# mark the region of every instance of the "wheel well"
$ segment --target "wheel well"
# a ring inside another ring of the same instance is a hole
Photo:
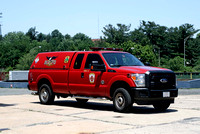
[[[124,88],[130,93],[132,92],[130,92],[130,88],[129,84],[124,81],[117,81],[113,83],[110,89],[110,97],[113,98],[114,93],[117,88]],[[132,94],[130,94],[130,95],[131,95]]]
[[[46,84],[50,86],[51,88],[51,84],[49,80],[44,78],[40,80],[39,79],[38,86],[38,90],[39,92],[39,88],[40,88],[42,84]]]

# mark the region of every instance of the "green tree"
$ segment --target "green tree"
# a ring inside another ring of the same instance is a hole
[[[198,72],[200,72],[200,57],[199,55],[198,59],[195,64],[194,70]]]
[[[130,36],[129,39],[134,42],[140,44],[144,46],[147,44],[150,44],[150,40],[140,28],[139,29],[135,29],[135,30],[130,32]]]
[[[147,21],[149,22],[143,21],[140,24],[139,28],[134,30],[130,32],[130,40],[136,43],[140,44],[144,46],[148,44],[152,46],[154,51],[156,55],[156,57],[160,56],[161,58],[162,59],[169,60],[175,57],[179,56],[183,58],[184,46],[184,40],[188,37],[189,37],[186,42],[186,58],[189,63],[190,66],[194,66],[195,61],[196,63],[197,58],[200,54],[199,52],[200,48],[198,46],[198,35],[196,39],[192,38],[191,34],[192,35],[197,32],[199,31],[195,29],[194,30],[194,26],[190,24],[184,24],[178,27],[172,27],[168,28],[165,26],[161,26],[153,22]],[[160,62],[163,63],[165,62]]]
[[[68,34],[67,33],[64,37],[66,38],[64,39],[71,39],[71,36]]]
[[[29,52],[29,53],[24,54],[23,56],[19,58],[18,63],[16,66],[16,69],[19,70],[28,70],[30,67],[33,61],[37,55],[38,53],[43,52],[49,51],[50,48],[51,50],[51,45],[45,41],[40,42],[34,41],[35,42],[31,42],[35,45],[34,46]]]
[[[142,61],[144,63],[149,62],[147,63],[151,63],[149,64],[153,66],[157,65],[156,62],[156,55],[154,54],[152,46],[146,45],[147,46],[143,46],[139,44],[137,44],[131,41],[130,41],[123,43],[123,46],[122,44],[124,51],[126,51],[132,54]]]
[[[82,51],[85,50],[89,50],[90,48],[90,47],[94,46],[94,44],[91,39],[92,38],[90,38],[86,35],[82,33],[78,33],[72,38],[74,42],[74,44],[73,49]]]
[[[50,51],[57,51],[58,47],[64,39],[64,35],[63,37],[62,33],[58,32],[60,31],[56,29],[57,30],[52,31],[51,34],[47,35],[47,42],[50,43],[50,44],[52,47]]]
[[[19,64],[16,65],[16,69],[21,70],[29,70],[30,67],[34,59],[37,54],[37,50],[32,49],[31,51],[30,49],[30,52],[26,54],[22,57],[19,59]]]
[[[1,60],[0,64],[0,68],[5,68],[10,66],[13,67],[18,63],[18,59],[21,57],[31,49],[29,48],[32,48],[30,41],[30,38],[23,33],[21,32],[13,32],[9,33],[4,36],[2,41],[1,44],[0,56]]]
[[[41,33],[37,34],[37,38],[36,36],[37,41],[42,42],[42,41],[46,40],[47,36],[45,34]]]
[[[71,39],[66,39],[62,41],[57,48],[58,51],[72,51],[77,49],[74,49],[74,41]]]
[[[183,61],[185,60],[179,56],[175,57],[174,59],[170,59],[168,63],[169,68],[174,71],[177,71],[185,69],[184,68]]]
[[[36,31],[36,27],[31,27],[26,34],[26,35],[30,37],[31,40],[36,40],[37,38],[38,31]]]
[[[68,51],[81,50],[79,51],[88,50],[91,46],[102,47],[108,47],[123,48],[137,57],[143,62],[148,62],[152,64],[150,65],[157,66],[158,64],[158,56],[161,60],[161,66],[169,68],[176,71],[192,71],[193,66],[195,70],[199,70],[200,45],[200,34],[197,34],[196,39],[192,35],[200,30],[195,29],[193,25],[187,23],[179,26],[180,27],[168,27],[160,25],[150,21],[141,21],[140,26],[132,31],[130,31],[131,25],[118,24],[114,26],[110,24],[105,26],[102,31],[104,35],[100,41],[94,42],[86,35],[82,33],[78,33],[72,37],[68,34],[64,35],[57,30],[52,31],[50,34],[46,35],[42,33],[37,32],[35,27],[30,28],[26,34],[19,32],[11,32],[0,38],[0,56],[1,60],[0,65],[0,69],[10,68],[27,69],[30,64],[29,60],[34,59],[38,52],[55,51]],[[184,52],[184,39],[185,41],[186,67],[182,67],[184,62],[182,61]]]
[[[105,30],[102,31],[104,35],[104,39],[107,40],[105,41],[111,44],[115,44],[120,46],[122,44],[127,41],[128,41],[129,35],[129,33],[131,25],[117,24],[117,28],[116,29],[113,25],[109,24],[110,25],[106,25],[103,29]]]

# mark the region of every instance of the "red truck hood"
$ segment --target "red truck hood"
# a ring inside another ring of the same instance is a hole
[[[125,70],[130,73],[146,73],[148,71],[165,71],[163,70],[167,71],[171,71],[171,70],[163,68],[156,67],[146,66],[121,66],[121,67],[114,69],[117,71],[122,72],[120,71],[124,72]]]

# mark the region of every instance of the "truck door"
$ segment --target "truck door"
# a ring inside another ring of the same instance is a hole
[[[76,53],[74,57],[76,58],[72,61],[69,73],[69,89],[72,95],[73,94],[77,94],[81,93],[78,91],[81,90],[84,83],[82,80],[84,76],[83,71],[84,64],[83,66],[82,62],[83,64],[84,55],[86,54],[82,53]]]
[[[103,89],[103,87],[101,87],[101,82],[103,77],[105,77],[104,73],[100,71],[91,71],[90,66],[91,68],[92,61],[98,62],[98,64],[104,64],[99,54],[77,53],[75,56],[76,59],[73,61],[72,62],[69,73],[69,87],[71,94],[87,96],[104,96],[105,94],[105,85]],[[86,58],[87,55],[87,60]]]
[[[101,86],[101,82],[105,76],[103,72],[99,71],[91,71],[91,68],[92,62],[95,62],[99,64],[104,64],[104,63],[99,54],[91,53],[93,54],[88,54],[85,64],[83,72],[84,76],[82,79],[84,82],[83,88],[81,90],[83,91],[80,91],[86,95],[99,96],[104,96],[105,94],[105,88],[102,88]]]

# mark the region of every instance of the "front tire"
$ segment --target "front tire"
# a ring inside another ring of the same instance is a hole
[[[45,84],[41,85],[41,86],[39,90],[39,97],[41,104],[52,104],[54,102],[55,96],[53,92],[52,91],[50,86],[46,84]]]
[[[132,99],[129,93],[126,89],[122,88],[118,88],[114,93],[113,100],[113,104],[116,110],[116,111],[121,112],[128,112],[132,106],[133,102],[132,104]]]

